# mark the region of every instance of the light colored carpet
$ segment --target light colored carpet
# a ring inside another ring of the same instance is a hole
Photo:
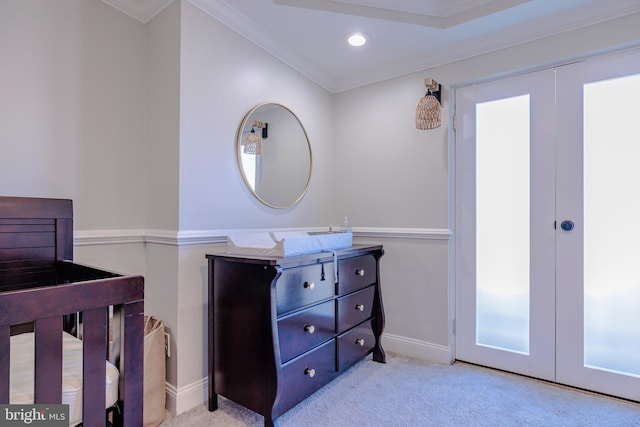
[[[474,426],[528,426],[623,427],[640,426],[640,404],[576,390],[515,375],[462,363],[443,365],[387,354],[387,364],[376,363],[369,358],[359,363],[325,387],[280,417],[281,427],[345,427]],[[204,404],[176,417],[169,413],[161,427],[189,427],[212,426],[239,427],[263,425],[263,417],[220,396],[218,411],[208,412]]]

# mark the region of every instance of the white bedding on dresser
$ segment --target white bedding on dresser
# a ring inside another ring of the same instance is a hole
[[[10,404],[33,404],[34,371],[34,333],[26,333],[11,337],[10,370]],[[62,404],[69,404],[69,411],[70,425],[76,425],[82,421],[82,341],[63,331],[63,379]],[[106,395],[105,408],[109,408],[117,401],[119,372],[115,366],[105,360],[106,366]]]

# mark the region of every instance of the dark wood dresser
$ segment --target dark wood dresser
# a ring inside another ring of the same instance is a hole
[[[348,249],[282,258],[228,254],[223,252],[208,254],[209,330],[208,342],[209,360],[209,411],[218,409],[218,394],[264,416],[265,426],[277,426],[279,416],[316,391],[372,352],[374,361],[385,363],[385,355],[380,343],[380,336],[384,327],[384,314],[380,289],[379,261],[384,252],[382,246],[354,246]]]

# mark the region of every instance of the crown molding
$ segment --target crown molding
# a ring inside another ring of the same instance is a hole
[[[619,10],[614,10],[598,16],[575,21],[572,25],[568,25],[560,28],[550,23],[544,23],[540,25],[532,25],[531,29],[522,28],[507,39],[497,36],[490,36],[448,47],[432,54],[427,57],[418,57],[375,70],[356,76],[350,76],[337,80],[334,86],[329,90],[333,93],[338,93],[364,86],[426,70],[432,68],[465,60],[486,54],[541,40],[609,21],[640,13],[640,4]]]
[[[155,17],[159,13],[171,4],[175,0],[99,0],[104,3],[129,16],[145,24]]]
[[[422,55],[384,67],[380,67],[357,75],[334,77],[307,59],[304,53],[296,51],[272,35],[261,25],[232,7],[232,0],[186,0],[192,5],[218,21],[331,93],[338,93],[390,79],[399,77],[431,68],[531,42],[640,12],[640,4],[617,9],[612,7],[609,12],[576,21],[571,24],[559,27],[551,21],[522,26],[514,30],[509,37],[499,37],[494,34],[481,37],[426,55]],[[373,3],[359,0],[346,1],[308,0],[273,0],[278,4],[323,10],[329,7],[341,7],[353,14],[363,16],[375,12],[380,19],[394,20],[411,15],[413,20],[417,16],[435,19],[458,19],[466,13],[483,13],[490,9],[510,7],[529,0],[493,0],[488,2],[477,0],[447,4],[430,1],[435,13],[445,17],[412,14],[402,10],[401,4],[412,4],[408,1],[395,3],[380,0],[374,3],[388,6],[384,8],[376,8],[362,5]],[[143,23],[147,23],[175,0],[99,0]],[[399,12],[403,16],[396,16]]]
[[[327,73],[323,71],[315,64],[309,61],[301,54],[295,52],[274,37],[258,23],[249,18],[232,7],[226,1],[212,0],[186,0],[191,4],[259,47],[327,90],[331,92],[335,83],[333,78]]]
[[[437,1],[433,0],[420,2],[380,0],[375,1],[335,0],[274,0],[274,3],[288,6],[364,17],[392,21],[441,29],[445,29],[531,1],[532,0],[492,0],[459,2]]]

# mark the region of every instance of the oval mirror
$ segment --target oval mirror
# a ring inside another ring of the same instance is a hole
[[[263,103],[250,110],[244,118],[239,128],[236,143],[236,150],[238,165],[245,183],[254,196],[266,205],[275,208],[286,208],[294,205],[300,201],[308,189],[311,175],[312,163],[311,147],[305,129],[295,114],[285,106],[275,103]]]

